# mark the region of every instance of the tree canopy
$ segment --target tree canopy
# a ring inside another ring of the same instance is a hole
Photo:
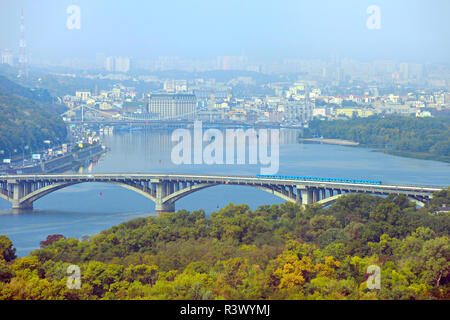
[[[0,75],[0,150],[4,151],[3,157],[14,156],[14,150],[19,153],[15,155],[22,154],[23,147],[28,146],[30,150],[40,150],[46,147],[44,141],[47,140],[63,142],[67,135],[66,126],[62,119],[55,111],[60,109],[47,99],[49,98],[39,90],[34,92],[17,84]]]
[[[304,208],[292,203],[262,206],[253,211],[246,205],[229,205],[207,216],[203,210],[189,212],[185,210],[137,219],[118,225],[82,241],[70,238],[50,237],[43,248],[36,250],[26,257],[17,258],[8,237],[0,237],[0,283],[0,299],[448,299],[450,295],[450,254],[449,241],[450,219],[448,212],[436,210],[444,202],[450,202],[450,188],[437,194],[427,206],[419,209],[404,196],[381,197],[366,195],[349,195],[339,198],[336,203],[326,208],[314,205]],[[81,289],[69,289],[66,284],[69,276],[66,269],[72,264],[80,267]],[[374,265],[381,269],[381,290],[371,289],[366,284],[371,275],[367,268]]]

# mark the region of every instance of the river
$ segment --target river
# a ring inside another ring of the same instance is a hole
[[[114,225],[139,217],[154,215],[154,203],[144,197],[122,187],[100,183],[86,183],[72,186],[47,195],[34,203],[34,211],[29,213],[14,214],[7,201],[0,199],[0,234],[5,234],[12,240],[19,256],[24,256],[33,250],[39,248],[39,243],[52,233],[80,239],[84,236],[96,234]],[[281,130],[280,141],[279,174],[380,180],[384,183],[411,184],[448,186],[450,179],[449,163],[398,157],[363,148],[313,143],[304,143],[300,144],[296,142],[297,130]],[[251,175],[260,174],[260,165],[174,165],[171,160],[171,151],[175,143],[171,143],[171,131],[154,130],[150,131],[118,132],[103,137],[103,142],[111,150],[102,156],[99,162],[90,168],[85,168],[83,172],[110,173],[138,172],[143,173],[185,173],[208,174]],[[229,186],[215,186],[192,194],[176,202],[176,209],[194,210],[201,208],[210,213],[231,203],[238,204],[246,203],[253,209],[260,205],[280,203],[284,201],[266,192],[249,187]]]

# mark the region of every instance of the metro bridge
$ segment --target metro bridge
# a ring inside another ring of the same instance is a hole
[[[136,192],[155,202],[155,208],[157,212],[174,212],[176,201],[194,192],[210,187],[220,185],[236,185],[253,187],[275,195],[285,200],[303,205],[317,203],[325,205],[332,203],[341,196],[345,194],[365,193],[378,195],[403,194],[413,201],[422,206],[432,198],[432,194],[443,189],[439,187],[398,185],[382,185],[358,183],[309,181],[286,179],[276,179],[247,176],[205,175],[180,174],[118,173],[111,174],[100,173],[98,174],[49,174],[27,175],[0,175],[0,197],[5,199],[12,204],[13,211],[17,212],[32,210],[35,201],[50,193],[75,184],[90,182],[108,183],[121,186]]]

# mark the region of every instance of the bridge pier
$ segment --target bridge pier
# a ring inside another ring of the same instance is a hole
[[[168,195],[169,195],[174,192],[174,186],[172,182],[157,182],[156,184],[155,182],[156,188],[156,192],[155,211],[159,213],[160,214],[163,212],[174,212],[175,210],[175,206],[174,202],[170,202],[168,201],[164,202],[163,199]]]
[[[151,188],[150,194],[155,197],[156,196],[157,188],[155,183],[153,182],[152,181],[150,186]]]
[[[11,201],[12,207],[14,213],[26,212],[32,210],[33,210],[33,202],[29,201],[24,201],[26,202],[21,201],[22,198],[31,192],[31,183],[23,182],[15,182],[13,183],[12,184],[12,188],[13,192]]]
[[[164,212],[175,212],[175,204],[170,202],[163,202],[158,200],[155,204],[155,211],[159,214],[163,213]]]
[[[288,194],[290,198],[294,198],[293,188],[292,186],[288,186]]]
[[[15,201],[12,202],[12,207],[13,213],[17,213],[28,212],[33,210],[33,203],[18,203]]]
[[[314,203],[320,200],[320,189],[318,188],[314,188],[313,193],[313,203]]]
[[[297,185],[297,201],[303,205],[308,205],[313,203],[313,188],[304,186],[302,185]]]
[[[302,193],[301,189],[297,187],[296,190],[296,202],[300,204],[302,204]]]

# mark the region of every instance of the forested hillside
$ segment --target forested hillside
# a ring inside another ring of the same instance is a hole
[[[395,152],[416,153],[416,156],[427,155],[435,159],[440,160],[450,161],[450,117],[423,118],[403,117],[383,117],[374,116],[366,118],[359,118],[351,120],[341,120],[327,121],[315,120],[309,123],[309,128],[305,129],[303,136],[304,138],[319,137],[351,140],[359,143],[364,146],[386,147]]]
[[[55,235],[42,242],[43,248],[35,251],[26,257],[16,259],[12,243],[4,235],[0,242],[0,299],[450,299],[450,249],[449,245],[450,215],[441,211],[442,205],[450,202],[450,188],[437,193],[428,207],[418,209],[403,196],[385,198],[366,195],[346,195],[329,208],[309,206],[305,209],[291,203],[260,207],[254,211],[245,205],[229,205],[207,217],[201,209],[191,213],[184,210],[155,217],[141,218],[121,224],[83,241],[75,239],[61,239],[61,235]],[[67,269],[73,263],[81,268],[81,289],[67,289]],[[367,288],[368,268],[371,264],[381,268],[381,290]]]
[[[22,154],[22,150],[27,144],[31,150],[39,150],[45,147],[44,140],[59,141],[63,142],[67,134],[65,125],[62,119],[55,111],[60,108],[52,103],[45,91],[32,91],[13,82],[0,75],[0,150],[4,150],[4,157],[15,156],[14,149],[18,150],[16,155]]]

